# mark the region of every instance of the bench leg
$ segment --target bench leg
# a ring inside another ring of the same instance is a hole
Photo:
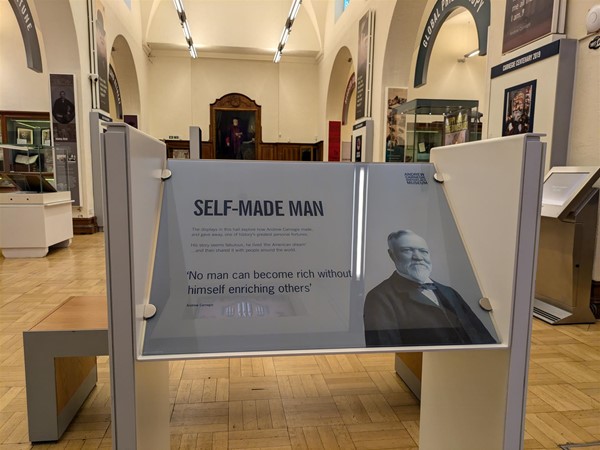
[[[107,354],[107,330],[95,330],[88,332],[23,332],[29,438],[31,442],[55,441],[59,439],[97,382],[96,355]]]

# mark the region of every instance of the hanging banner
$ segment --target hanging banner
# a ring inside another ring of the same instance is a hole
[[[29,68],[39,73],[43,72],[39,43],[33,18],[27,0],[8,0],[15,14],[21,33],[25,49],[28,69]]]
[[[118,119],[123,119],[122,105],[120,90],[116,74],[112,65],[109,65],[109,79],[110,85],[113,91],[115,106],[116,104],[116,115]]]
[[[57,190],[62,191],[70,191],[74,206],[80,206],[80,194],[78,160],[78,156],[75,89],[74,74],[49,74],[50,83],[52,122],[55,158],[55,178]]]
[[[374,11],[368,11],[361,19],[359,23],[358,52],[358,56],[356,78],[356,110],[355,119],[358,120],[365,117],[370,117],[371,113],[371,101],[372,69],[373,47],[374,21]]]
[[[108,57],[104,19],[105,11],[103,4],[98,0],[96,0],[96,14],[95,25],[97,68],[99,100],[99,108],[106,112],[108,114],[110,114],[109,98],[108,97],[109,86],[108,82],[109,78]]]

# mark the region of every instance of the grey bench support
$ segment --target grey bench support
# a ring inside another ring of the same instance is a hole
[[[97,382],[96,355],[108,355],[108,340],[106,298],[102,296],[81,296],[70,298],[28,331],[23,333],[29,437],[31,442],[55,441],[60,438]]]

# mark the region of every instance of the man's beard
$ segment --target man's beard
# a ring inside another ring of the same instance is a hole
[[[431,266],[425,263],[421,263],[415,264],[411,263],[401,268],[400,272],[406,275],[417,282],[422,283],[427,282],[431,273]]]

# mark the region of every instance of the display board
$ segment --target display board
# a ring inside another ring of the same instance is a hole
[[[147,320],[142,355],[149,358],[264,353],[284,353],[409,347],[413,349],[500,345],[491,314],[480,306],[482,294],[441,185],[433,181],[434,167],[430,164],[364,164],[360,165],[313,163],[242,163],[168,160],[172,175],[165,183],[149,303],[157,307],[155,316]]]
[[[600,167],[594,166],[567,166],[565,167],[554,167],[546,174],[543,186],[542,207],[542,216],[554,218],[563,218],[570,213],[573,208],[578,206],[577,203],[600,177]]]

